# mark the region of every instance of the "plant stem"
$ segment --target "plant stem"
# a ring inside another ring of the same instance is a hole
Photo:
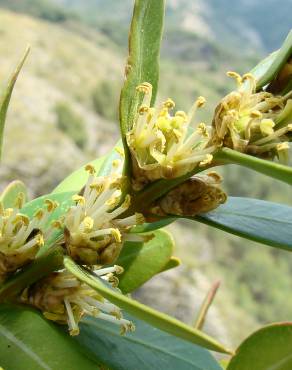
[[[212,286],[205,298],[200,309],[199,313],[194,325],[194,328],[201,330],[203,327],[209,309],[211,305],[212,304],[218,289],[220,285],[220,281],[216,281]]]
[[[250,155],[244,154],[234,150],[227,148],[223,148],[218,151],[214,156],[214,160],[218,161],[222,164],[237,164],[256,171],[286,183],[292,186],[292,167],[287,166],[272,162],[273,161],[264,160]]]
[[[145,212],[149,211],[149,206],[153,204],[153,202],[161,197],[167,193],[173,188],[184,182],[192,176],[207,169],[206,167],[197,167],[192,171],[183,176],[177,178],[171,179],[164,179],[158,180],[150,184],[141,191],[140,192],[131,194],[133,198],[132,200],[132,204],[128,210],[122,215],[125,217],[134,213],[132,212]]]
[[[21,271],[0,286],[0,302],[7,301],[16,295],[26,287],[32,284],[36,281],[63,266],[63,249],[59,246],[52,248],[46,253],[42,255],[36,259],[25,269]]]

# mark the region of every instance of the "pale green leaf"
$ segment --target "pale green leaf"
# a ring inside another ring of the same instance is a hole
[[[22,181],[18,180],[14,180],[16,181],[13,181],[5,188],[1,194],[0,199],[2,202],[4,207],[7,208],[11,208],[15,207],[15,202],[17,197],[21,192],[24,196],[24,200],[26,203],[27,199],[27,189],[25,185]]]
[[[124,293],[128,293],[136,289],[162,270],[163,270],[169,261],[173,252],[174,242],[170,234],[163,230],[154,232],[154,238],[145,243],[139,242],[126,242],[123,247],[122,251],[116,263],[124,268],[124,273],[119,276],[119,287]]]
[[[261,328],[246,339],[238,348],[235,355],[231,360],[226,370],[245,370],[249,369],[262,370],[292,370],[292,322],[284,322],[282,323],[277,323]]]
[[[26,307],[0,304],[0,361],[1,367],[6,370],[99,370],[98,362],[95,355],[95,361],[88,358],[80,345],[55,325],[42,317],[41,314]]]

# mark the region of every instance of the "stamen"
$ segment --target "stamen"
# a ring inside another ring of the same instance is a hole
[[[23,207],[25,199],[25,197],[24,193],[20,192],[17,197],[16,199],[15,206],[16,208],[21,209]]]
[[[115,150],[123,159],[125,155],[124,149],[120,147],[115,147]]]
[[[89,174],[93,175],[97,172],[96,171],[93,165],[89,164],[85,166],[85,171],[89,172]]]
[[[70,334],[70,335],[75,336],[79,334],[79,328],[75,321],[72,309],[70,303],[66,297],[64,300],[64,302],[66,309],[68,317],[68,323]]]
[[[72,200],[76,202],[77,204],[81,204],[84,205],[85,203],[85,198],[82,196],[78,195],[74,195],[73,197],[72,195]]]

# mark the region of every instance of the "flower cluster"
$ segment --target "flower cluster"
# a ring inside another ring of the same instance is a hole
[[[213,123],[214,131],[212,141],[239,151],[254,155],[270,158],[278,157],[281,162],[287,162],[289,145],[288,146],[289,134],[292,130],[292,100],[289,100],[291,93],[284,96],[277,96],[265,91],[256,92],[256,78],[250,73],[241,76],[234,72],[228,72],[228,76],[235,78],[238,85],[237,91],[232,92],[225,97],[218,106],[215,112]]]
[[[166,215],[168,214],[184,216],[194,216],[198,214],[208,212],[216,208],[221,204],[225,203],[227,197],[224,191],[219,187],[222,180],[221,176],[215,172],[211,172],[205,175],[200,175],[194,176],[187,180],[183,183],[170,191],[167,195],[160,199],[152,209],[152,213],[160,215]]]
[[[210,128],[203,123],[197,123],[194,128],[194,132],[190,132],[190,126],[197,110],[205,104],[205,99],[199,96],[187,115],[184,111],[178,111],[172,116],[171,111],[175,107],[175,103],[170,99],[166,100],[159,109],[150,107],[152,92],[152,85],[146,82],[138,86],[137,90],[144,94],[142,105],[139,107],[135,121],[132,128],[127,134],[127,142],[132,155],[134,177],[137,190],[147,183],[162,178],[173,178],[181,176],[191,171],[198,165],[204,166],[212,161],[212,154],[217,147],[214,145],[208,145]]]
[[[143,215],[137,214],[124,218],[120,217],[128,208],[130,204],[130,196],[128,195],[123,199],[121,190],[123,178],[116,171],[119,163],[115,162],[113,166],[115,170],[108,176],[98,177],[93,166],[87,165],[85,169],[89,172],[87,183],[80,193],[73,196],[74,205],[67,212],[61,221],[64,228],[64,236],[63,245],[68,255],[79,264],[85,265],[92,270],[94,274],[106,281],[115,289],[118,285],[118,279],[114,274],[122,273],[123,269],[117,266],[101,268],[105,265],[112,264],[117,258],[125,241],[130,240],[143,239],[127,232],[131,227],[144,222]],[[120,309],[103,298],[103,297],[66,270],[62,270],[53,273],[25,290],[22,296],[22,301],[32,305],[41,310],[46,318],[62,324],[68,324],[71,336],[79,333],[78,323],[83,315],[90,315],[120,325],[122,333],[134,329],[133,324],[127,320],[123,319]]]
[[[84,315],[88,315],[119,325],[121,329],[121,335],[129,330],[133,332],[134,328],[133,323],[123,318],[120,309],[105,299],[99,294],[87,285],[78,280],[75,276],[66,270],[62,270],[49,275],[28,288],[22,293],[21,302],[32,305],[41,310],[46,318],[61,324],[68,324],[70,335],[79,335],[79,330],[78,323]],[[118,274],[123,272],[122,268],[118,266],[102,268],[94,270],[93,273],[110,284],[114,289],[118,281],[114,273]]]
[[[122,188],[123,177],[117,174],[120,161],[114,160],[111,175],[100,177],[96,176],[94,167],[90,165],[86,166],[89,176],[86,184],[80,193],[73,196],[75,204],[60,218],[50,223],[52,213],[58,206],[57,202],[47,199],[44,203],[44,207],[36,211],[32,219],[20,213],[24,202],[23,194],[18,195],[15,208],[4,208],[0,201],[0,278],[2,282],[6,277],[34,260],[41,246],[48,240],[63,246],[65,251],[74,261],[87,267],[98,277],[106,281],[113,289],[117,289],[119,281],[116,275],[124,271],[120,266],[104,267],[102,265],[112,265],[118,256],[125,241],[144,241],[144,237],[140,237],[130,233],[130,228],[144,222],[144,217],[137,213],[122,219],[122,214],[129,208],[131,198],[127,194],[123,199]],[[133,324],[127,320],[123,319],[120,309],[109,302],[91,288],[79,280],[72,274],[65,270],[54,272],[24,289],[21,295],[22,302],[33,306],[41,310],[46,318],[62,324],[68,324],[71,336],[79,333],[78,323],[83,315],[90,315],[120,325],[122,332],[135,329]],[[52,236],[57,227],[59,231],[59,236],[53,239]]]
[[[50,200],[45,201],[46,209],[39,209],[31,220],[25,215],[20,213],[20,209],[22,208],[24,198],[22,193],[19,194],[16,200],[15,208],[4,208],[2,203],[0,201],[0,280],[3,281],[9,274],[14,272],[25,265],[31,262],[35,257],[39,250],[44,244],[44,227],[46,224],[50,215],[58,205],[57,203]]]
[[[118,256],[124,242],[133,238],[132,234],[128,234],[129,229],[133,226],[143,223],[144,219],[142,215],[137,213],[131,216],[124,218],[118,217],[127,210],[130,204],[130,197],[128,194],[123,201],[121,188],[123,179],[121,176],[114,174],[104,177],[96,177],[94,168],[90,165],[85,168],[90,173],[82,195],[77,195],[72,198],[77,204],[70,208],[64,219],[65,231],[65,245],[68,253],[76,262],[87,265],[106,264],[110,264],[114,262]]]

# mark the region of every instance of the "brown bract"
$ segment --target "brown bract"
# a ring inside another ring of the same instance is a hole
[[[152,210],[153,213],[160,215],[165,215],[169,214],[183,216],[193,216],[213,210],[226,201],[227,197],[224,191],[220,188],[221,178],[216,172],[210,172],[209,174],[201,176],[194,176],[172,190],[164,197],[156,203]]]

